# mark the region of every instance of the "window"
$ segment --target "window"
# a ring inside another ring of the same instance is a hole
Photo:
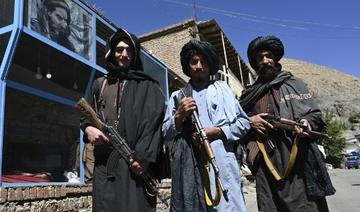
[[[13,23],[14,11],[14,0],[1,0],[0,3],[0,28],[11,24]]]
[[[79,114],[73,107],[59,102],[68,100],[76,101],[84,95],[91,73],[90,67],[26,34],[21,34],[13,60],[6,78],[8,82],[16,82],[17,84],[8,83],[6,88],[4,118],[3,155],[2,182],[9,183],[26,182],[30,183],[43,182],[67,182],[68,180],[64,175],[65,171],[79,171],[79,142],[80,133],[79,126]],[[28,90],[27,87],[34,88]]]
[[[3,155],[2,182],[14,183],[17,182],[63,182],[67,181],[64,175],[64,171],[70,171],[74,170],[79,171],[79,138],[80,134],[79,127],[79,113],[72,107],[57,103],[44,98],[27,93],[7,86],[6,91],[6,97],[4,121]]]
[[[165,96],[168,96],[167,75],[167,71],[166,67],[161,64],[162,63],[155,61],[157,60],[143,51],[141,51],[140,56],[141,59],[143,64],[144,72],[146,73],[159,82],[161,88]]]
[[[107,41],[109,38],[114,32],[114,30],[113,30],[105,24],[98,19],[96,19],[96,36],[97,36],[102,39],[102,40]]]
[[[11,33],[12,32],[8,32],[4,34],[1,34],[0,37],[0,65],[1,67],[1,63],[4,56],[5,51],[7,47]]]
[[[20,39],[13,61],[8,74],[7,79],[47,92],[51,94],[76,101],[84,95],[88,81],[90,76],[91,68],[69,56],[60,52],[53,48],[28,35],[23,34]]]
[[[105,68],[105,59],[106,47],[100,43],[98,42],[96,42],[96,61],[97,65],[101,66],[101,67]]]

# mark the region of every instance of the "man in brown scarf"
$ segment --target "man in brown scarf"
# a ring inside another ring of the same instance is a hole
[[[284,56],[284,47],[280,39],[274,36],[265,36],[254,39],[249,45],[247,52],[250,64],[259,76],[255,83],[242,94],[240,102],[242,107],[250,117],[252,132],[247,136],[248,162],[256,178],[257,199],[259,211],[292,211],[328,211],[325,196],[334,194],[335,190],[332,186],[329,176],[326,170],[324,160],[315,142],[316,138],[309,136],[305,129],[295,126],[291,131],[274,127],[268,119],[270,115],[289,119],[303,124],[309,130],[321,131],[325,124],[322,118],[322,114],[307,87],[301,80],[295,77],[289,72],[283,71],[279,60]]]

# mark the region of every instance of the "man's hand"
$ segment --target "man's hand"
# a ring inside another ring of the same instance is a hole
[[[181,129],[182,124],[185,119],[195,110],[196,110],[196,104],[195,100],[191,97],[185,97],[181,99],[179,103],[178,108],[175,115],[175,124],[177,129]]]
[[[105,144],[109,142],[109,139],[98,129],[92,126],[88,126],[87,128],[86,126],[85,132],[87,136],[88,141],[93,145],[96,145]]]
[[[132,159],[130,159],[130,166],[129,166],[131,171],[138,176],[142,175],[147,169],[149,165],[149,163],[145,161],[142,161],[142,162]]]
[[[311,126],[307,119],[302,119],[301,118],[300,123],[306,127],[307,127],[307,130],[304,130],[304,129],[300,127],[295,125],[294,128],[293,133],[301,137],[309,137],[309,135],[306,131],[308,130],[311,131]]]
[[[209,142],[213,141],[214,140],[221,139],[223,137],[223,133],[220,127],[206,127],[208,128],[204,128],[204,130]],[[196,146],[200,146],[201,144],[200,138],[198,133],[196,132],[195,131],[192,135],[192,139]]]
[[[220,127],[206,127],[208,128],[204,128],[204,130],[209,140],[211,141],[215,140],[220,139],[223,137],[223,133]]]
[[[265,135],[265,133],[268,129],[272,129],[274,127],[270,123],[265,120],[265,119],[268,114],[266,113],[261,113],[250,117],[250,123],[252,128],[257,132],[263,135]]]

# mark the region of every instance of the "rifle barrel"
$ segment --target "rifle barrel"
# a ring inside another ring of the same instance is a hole
[[[289,129],[294,126],[297,126],[301,128],[311,136],[313,136],[317,138],[325,138],[329,139],[332,138],[327,135],[327,134],[320,132],[311,130],[310,131],[308,127],[303,124],[289,119],[283,118],[282,118],[279,116],[272,115],[268,115],[267,117],[267,121],[268,121],[271,123],[276,123],[276,122],[280,123],[279,126],[284,125],[290,126],[285,129]]]

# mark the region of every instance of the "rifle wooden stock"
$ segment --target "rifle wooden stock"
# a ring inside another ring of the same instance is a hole
[[[105,126],[105,125],[98,117],[96,113],[93,109],[84,98],[81,98],[76,104],[74,107],[91,122],[91,124],[100,130],[104,130]]]
[[[198,115],[196,111],[194,111],[192,115],[192,116],[195,121],[195,123],[194,124],[198,134],[199,134],[200,140],[202,144],[209,159],[211,159],[215,157],[214,152],[213,154],[212,146],[211,148],[210,143],[204,129],[201,125],[201,123],[198,117]]]
[[[203,146],[208,157],[211,158],[215,157],[212,149],[208,140],[204,140],[203,142]]]
[[[193,125],[194,124],[200,139],[200,141],[203,146],[205,150],[205,152],[211,165],[213,168],[215,175],[216,180],[224,197],[225,201],[229,201],[227,193],[228,193],[228,189],[225,189],[220,178],[219,169],[217,165],[216,159],[209,141],[207,136],[196,111],[193,111],[192,116],[192,117],[194,121]]]

